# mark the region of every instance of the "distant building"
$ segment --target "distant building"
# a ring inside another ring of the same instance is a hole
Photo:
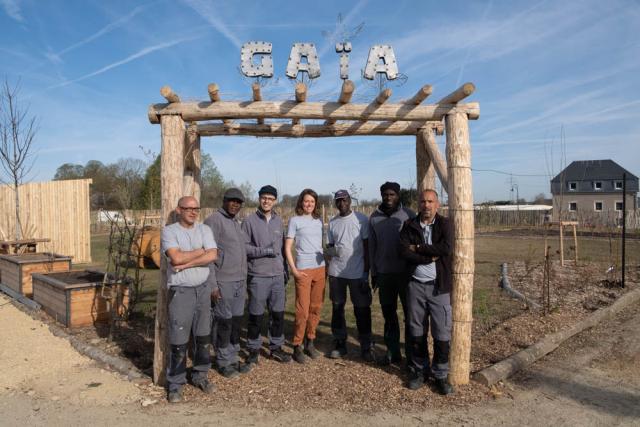
[[[553,219],[594,221],[600,218],[616,218],[621,217],[623,201],[623,173],[626,173],[626,211],[634,211],[638,208],[637,195],[639,188],[639,178],[623,168],[612,160],[589,160],[587,161],[574,161],[551,181],[551,191],[553,199]]]

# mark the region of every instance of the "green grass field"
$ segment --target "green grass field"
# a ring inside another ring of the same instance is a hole
[[[505,234],[488,236],[476,235],[475,250],[474,315],[476,326],[486,329],[519,312],[521,305],[503,294],[497,286],[502,262],[527,261],[533,263],[543,262],[544,240],[541,236],[512,236]],[[604,268],[611,263],[612,258],[619,257],[620,241],[616,239],[610,242],[608,238],[580,238],[578,243],[580,262],[601,264]],[[136,319],[152,323],[154,314],[156,293],[159,280],[159,269],[147,269],[142,271],[144,278],[139,303],[133,312]],[[108,235],[93,235],[92,240],[92,256],[94,261],[90,266],[104,268]],[[330,342],[331,303],[328,299],[328,287],[317,337],[322,342]],[[286,332],[287,339],[291,337],[294,314],[294,287],[292,279],[287,287]],[[383,320],[378,299],[376,293],[372,309],[374,338],[377,343],[382,343]],[[630,239],[627,243],[628,265],[636,265],[640,263],[640,241]],[[356,336],[355,321],[351,307],[349,304],[346,311],[350,336]],[[557,259],[555,252],[559,246],[558,237],[548,239],[552,252]],[[567,238],[565,245],[567,259],[572,259],[574,254],[568,247],[574,243]]]

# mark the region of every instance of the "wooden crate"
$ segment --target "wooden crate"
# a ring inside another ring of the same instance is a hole
[[[36,253],[14,254],[0,255],[0,279],[2,283],[15,291],[28,297],[32,297],[32,273],[44,273],[69,271],[71,268],[71,257],[45,252],[43,253]]]
[[[104,273],[97,271],[90,271],[84,270],[58,273],[38,274],[33,274],[33,299],[40,304],[46,312],[67,327],[79,327],[95,325],[97,323],[107,323],[110,319],[108,300],[100,294]],[[118,285],[123,287],[123,300],[119,308],[119,314],[124,311],[128,305],[128,288],[124,285]]]

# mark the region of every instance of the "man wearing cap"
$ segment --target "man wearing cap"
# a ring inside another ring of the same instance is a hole
[[[260,349],[262,345],[261,328],[265,305],[269,308],[269,331],[268,329],[270,356],[275,360],[282,363],[287,363],[291,361],[291,356],[282,349],[284,342],[285,279],[284,260],[282,253],[284,244],[283,223],[281,218],[273,209],[277,202],[277,189],[270,185],[265,185],[259,191],[259,206],[256,212],[248,216],[242,223],[242,229],[246,236],[246,249],[248,260],[248,273],[249,313],[247,346],[249,351],[247,363],[254,364],[258,363]]]
[[[331,327],[335,346],[329,357],[334,358],[341,358],[347,354],[346,340],[347,336],[345,313],[346,294],[348,288],[355,315],[362,358],[367,361],[373,361],[373,356],[371,350],[371,311],[372,295],[368,280],[369,270],[368,247],[368,219],[364,214],[351,211],[351,198],[347,190],[338,190],[334,196],[335,204],[339,213],[329,221],[327,255],[330,259],[328,271],[330,291],[330,298],[332,302],[332,316]]]
[[[212,230],[218,245],[218,257],[213,266],[219,291],[214,294],[213,319],[216,325],[216,361],[218,372],[226,378],[232,378],[251,369],[251,365],[239,363],[238,354],[240,347],[240,332],[244,309],[246,289],[247,259],[245,244],[246,237],[236,217],[244,202],[244,196],[238,188],[230,188],[223,194],[223,206],[207,218],[205,222]]]
[[[372,285],[374,289],[379,288],[379,298],[384,319],[384,339],[387,350],[386,356],[379,361],[382,366],[394,363],[400,363],[402,359],[399,342],[400,338],[400,328],[397,313],[397,302],[399,296],[405,320],[405,356],[410,359],[409,335],[407,328],[406,288],[408,280],[406,269],[406,262],[399,254],[399,244],[400,230],[404,222],[415,217],[415,213],[409,209],[402,206],[400,202],[400,184],[393,182],[385,182],[380,188],[382,202],[369,218],[369,250]]]
[[[167,258],[168,317],[170,353],[167,373],[168,401],[174,403],[182,401],[182,387],[187,382],[186,367],[189,337],[193,333],[194,350],[193,355],[192,384],[207,393],[213,392],[215,388],[208,380],[207,375],[210,365],[209,347],[211,342],[210,329],[211,294],[216,285],[209,266],[216,258],[217,246],[210,228],[197,222],[200,209],[198,202],[194,197],[185,196],[179,199],[176,210],[178,221],[162,228],[161,236],[162,252]]]
[[[408,263],[408,272],[411,278],[408,284],[407,296],[409,311],[409,326],[412,349],[411,374],[408,387],[413,390],[421,388],[428,374],[433,374],[438,392],[444,395],[452,393],[453,389],[447,380],[449,368],[448,362],[452,324],[450,297],[452,282],[452,267],[451,263],[452,237],[449,220],[437,213],[439,207],[438,194],[433,190],[427,190],[421,193],[419,200],[419,216],[406,221],[400,233],[401,253]],[[430,325],[434,350],[432,363],[430,363],[426,335]]]

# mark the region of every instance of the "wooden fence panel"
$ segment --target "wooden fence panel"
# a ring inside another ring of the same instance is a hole
[[[20,218],[25,238],[50,238],[50,243],[38,243],[38,251],[52,252],[73,257],[73,263],[84,263],[91,262],[90,227],[91,223],[90,214],[90,189],[91,179],[55,181],[23,184],[19,188],[20,208]],[[15,197],[13,189],[7,186],[0,186],[0,229],[7,240],[13,240],[15,236]]]

